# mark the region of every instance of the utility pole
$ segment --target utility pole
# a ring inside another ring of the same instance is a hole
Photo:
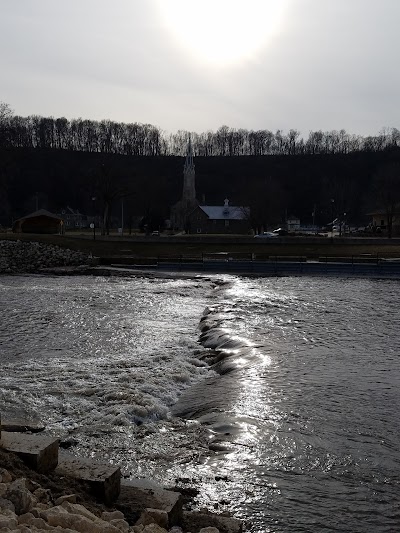
[[[95,204],[96,198],[95,196],[92,197],[93,207],[93,223],[90,224],[90,226],[93,230],[93,240],[97,239],[96,238],[96,230],[95,226],[96,218]]]

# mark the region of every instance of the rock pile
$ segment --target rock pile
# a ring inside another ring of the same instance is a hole
[[[83,253],[61,248],[57,246],[44,244],[36,242],[30,242],[6,240],[0,240],[0,274],[32,273],[39,272],[43,269],[64,266],[70,266],[87,265],[90,261],[89,257]]]
[[[0,469],[0,532],[43,532],[48,531],[92,533],[116,533],[125,532],[162,533],[167,531],[159,527],[155,528],[135,526],[130,527],[121,511],[104,511],[96,515],[80,504],[76,502],[76,495],[72,494],[59,497],[54,501],[50,490],[44,488],[34,481],[25,478],[13,479],[12,475],[5,469]]]
[[[121,511],[117,510],[106,510],[101,506],[91,511],[77,501],[78,496],[74,494],[67,494],[54,499],[52,491],[43,487],[39,483],[27,478],[16,478],[6,469],[0,467],[0,533],[26,533],[31,532],[42,533],[51,531],[63,533],[182,533],[189,530],[176,526],[168,529],[162,511],[147,509],[142,515],[135,525],[130,525]],[[194,531],[201,533],[219,533],[227,529],[221,530],[215,527],[196,527]]]
[[[69,533],[223,533],[243,533],[242,523],[226,514],[214,514],[205,509],[201,511],[190,511],[183,508],[184,499],[181,493],[175,490],[168,490],[151,480],[141,479],[121,480],[120,466],[99,463],[90,459],[80,459],[58,448],[59,439],[39,433],[12,431],[21,429],[19,421],[15,427],[10,419],[3,426],[0,419],[0,533],[20,533],[53,531]],[[8,427],[11,431],[4,431],[3,427]]]

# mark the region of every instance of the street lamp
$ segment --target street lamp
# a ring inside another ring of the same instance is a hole
[[[333,241],[334,222],[334,204],[335,200],[333,199],[331,199],[331,237]]]
[[[123,236],[124,230],[124,200],[122,196],[121,201],[121,236]]]
[[[312,220],[313,230],[316,234],[315,222],[316,210],[316,204],[314,204],[312,215]]]

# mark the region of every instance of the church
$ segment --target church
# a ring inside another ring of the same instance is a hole
[[[190,214],[197,208],[198,204],[196,199],[195,182],[195,168],[191,138],[189,137],[188,147],[183,170],[183,185],[182,198],[171,208],[171,225],[173,229],[183,231],[190,234]]]
[[[193,150],[190,136],[189,139],[183,172],[183,185],[182,198],[171,208],[171,224],[172,228],[179,231],[183,231],[187,234],[249,234],[251,230],[250,223],[250,211],[248,207],[230,206],[228,199],[225,199],[223,205],[212,206],[208,205],[200,205],[196,198],[195,181],[195,170]]]

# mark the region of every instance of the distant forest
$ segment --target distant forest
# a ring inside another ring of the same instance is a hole
[[[188,131],[179,131],[174,134],[168,134],[153,125],[134,123],[121,123],[108,120],[96,121],[92,120],[45,117],[35,115],[24,117],[11,115],[0,122],[0,139],[2,147],[21,148],[57,149],[95,153],[146,156],[183,156],[186,150],[188,137]],[[191,133],[193,148],[195,156],[252,156],[287,155],[347,154],[353,152],[376,152],[400,147],[400,131],[396,128],[384,128],[378,135],[365,137],[348,133],[344,130],[336,131],[311,131],[306,139],[302,138],[298,130],[292,129],[285,133],[281,131],[233,129],[223,125],[215,132]]]
[[[144,215],[153,227],[162,226],[162,220],[168,217],[171,205],[179,199],[182,185],[183,157],[186,151],[189,133],[185,130],[169,135],[151,124],[127,124],[104,120],[100,121],[33,116],[25,117],[15,116],[7,104],[0,104],[0,224],[9,225],[17,218],[35,210],[36,205],[56,212],[67,205],[87,214],[96,213],[103,218],[105,228],[119,223],[120,205],[124,200],[126,224]],[[294,128],[287,132],[263,130],[251,131],[223,126],[215,132],[191,133],[196,165],[196,188],[199,202],[222,205],[225,196],[235,205],[245,205],[251,208],[253,226],[268,228],[283,222],[287,215],[296,215],[305,223],[327,224],[333,216],[343,217],[355,224],[365,224],[367,211],[379,207],[388,208],[388,202],[400,202],[400,132],[397,128],[384,129],[378,135],[364,137],[341,131],[311,131],[306,139]]]

